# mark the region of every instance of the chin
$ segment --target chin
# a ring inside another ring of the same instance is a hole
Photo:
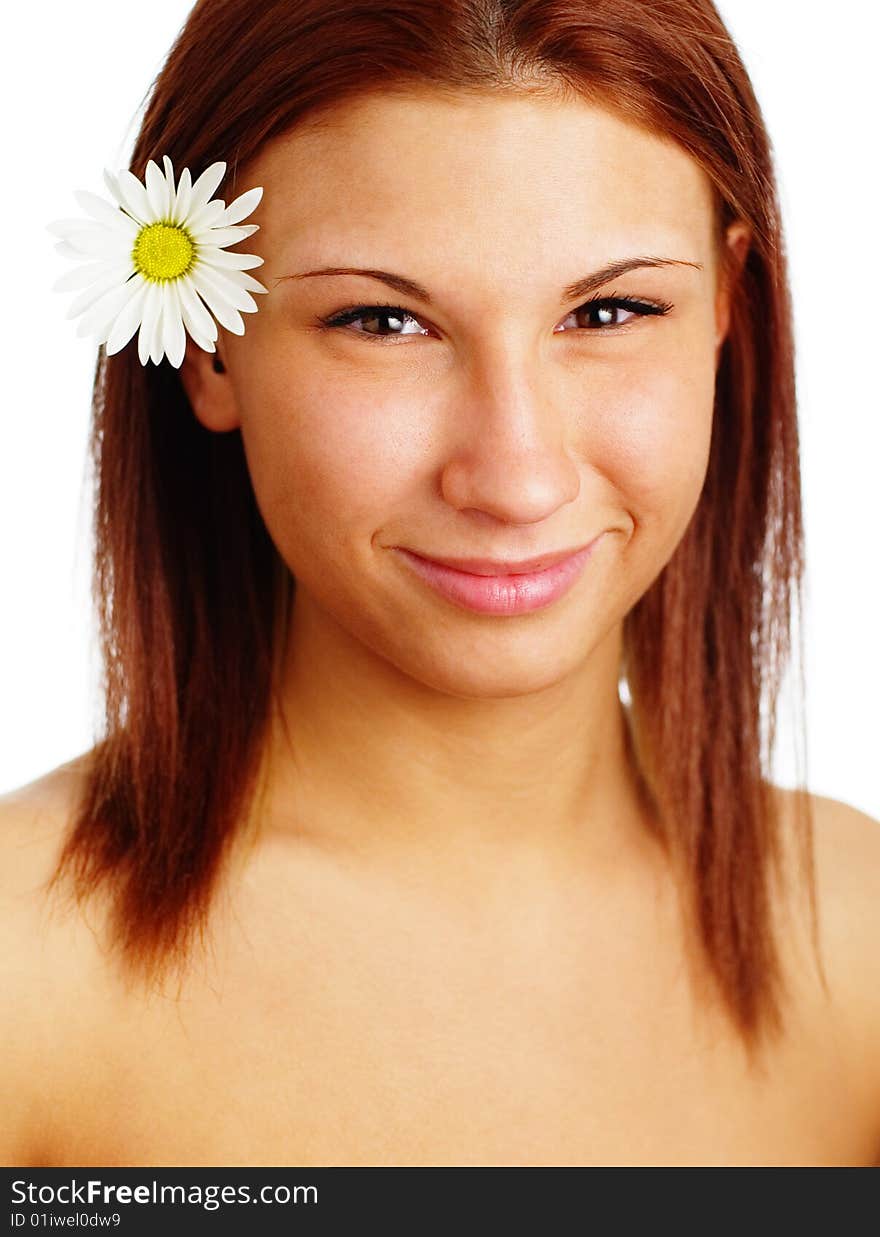
[[[513,646],[505,648],[502,640],[482,642],[478,636],[456,640],[449,638],[435,648],[425,643],[385,654],[408,677],[434,690],[463,699],[501,699],[529,695],[552,688],[576,672],[589,652],[580,642],[555,635],[548,641],[523,633]],[[561,652],[562,648],[569,651],[564,657]]]

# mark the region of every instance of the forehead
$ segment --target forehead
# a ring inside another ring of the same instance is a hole
[[[248,169],[248,182],[263,185],[261,251],[270,263],[288,253],[302,259],[333,256],[327,250],[341,244],[340,261],[352,259],[351,242],[363,247],[370,260],[396,261],[397,270],[408,255],[480,256],[487,265],[497,259],[511,274],[569,254],[572,261],[642,252],[688,250],[676,256],[707,259],[712,241],[713,203],[710,181],[698,164],[677,144],[585,101],[557,101],[522,95],[441,96],[428,92],[371,94],[321,113],[318,124],[306,123],[267,144]]]

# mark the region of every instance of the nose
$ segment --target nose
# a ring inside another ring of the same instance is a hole
[[[567,404],[539,363],[525,363],[512,347],[496,349],[492,357],[486,357],[470,372],[468,394],[464,397],[457,436],[442,469],[441,487],[444,500],[458,510],[474,509],[509,523],[534,523],[545,519],[578,496],[580,484],[578,469],[566,446],[567,419],[563,405]]]

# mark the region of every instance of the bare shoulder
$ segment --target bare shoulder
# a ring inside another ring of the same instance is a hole
[[[46,891],[71,820],[83,774],[82,756],[0,797],[0,984],[5,998],[0,1009],[0,1109],[7,1115],[0,1125],[0,1164],[38,1166],[58,1110],[58,1080],[68,1063],[67,1054],[76,1052],[79,1012],[88,1001],[89,963],[94,961],[94,938],[85,923],[71,912],[59,913]]]
[[[848,803],[822,795],[809,795],[813,832],[819,940],[828,988],[828,1006],[853,1070],[853,1075],[868,1113],[876,1120],[878,1155],[880,1151],[880,821]],[[795,791],[779,790],[786,835],[792,839],[796,798]]]
[[[880,822],[846,802],[814,795],[816,870],[820,899],[824,897],[823,929],[841,978],[846,987],[857,1017],[862,1017],[872,1045],[874,1057],[872,1064],[880,1098]]]
[[[808,796],[812,814],[817,897],[823,943],[832,956],[839,982],[846,985],[851,998],[864,1001],[866,1009],[874,1004],[880,1030],[880,860],[880,821],[844,801],[815,794]],[[781,791],[788,822],[792,822],[796,798],[795,791]]]

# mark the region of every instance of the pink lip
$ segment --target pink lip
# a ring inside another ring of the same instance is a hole
[[[488,574],[493,568],[497,571],[497,561],[484,559],[430,559],[402,547],[392,547],[421,577],[450,600],[470,610],[480,613],[514,615],[530,612],[547,606],[567,592],[579,576],[600,537],[575,552],[565,551],[518,563],[505,563],[503,574]],[[544,565],[538,570],[527,569],[536,562]],[[470,564],[467,570],[453,564]]]
[[[420,555],[423,559],[467,573],[485,576],[501,576],[539,572],[570,557],[585,547],[580,546],[555,552],[551,552],[525,560],[498,560],[487,558],[458,558]]]

